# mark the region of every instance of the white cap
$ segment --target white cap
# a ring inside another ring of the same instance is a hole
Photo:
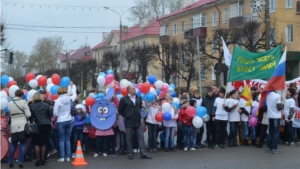
[[[77,104],[75,108],[78,109],[82,109],[82,111],[86,112],[86,110],[85,106],[81,104]]]

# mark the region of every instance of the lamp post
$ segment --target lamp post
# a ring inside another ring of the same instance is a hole
[[[121,13],[114,11],[116,10],[111,9],[108,7],[103,7],[107,10],[109,10],[118,14],[120,18],[120,38],[119,36],[120,40],[119,38],[120,52],[120,71],[119,69],[120,73],[120,79],[124,78],[123,77],[123,71],[122,69],[123,65],[123,61],[122,52],[123,54],[122,49],[122,32],[123,34],[122,27],[122,15],[126,12],[134,8],[135,7],[132,7],[125,11],[120,14]]]
[[[66,45],[66,66],[67,72],[67,76],[69,76],[69,69],[68,56],[67,47],[74,42],[78,40],[73,40],[73,41]]]

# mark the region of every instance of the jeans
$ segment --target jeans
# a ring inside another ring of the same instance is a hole
[[[195,136],[196,134],[195,129],[193,125],[189,125],[191,126],[186,126],[186,128],[183,139],[184,141],[184,147],[187,148],[194,148],[196,145],[196,136]]]
[[[97,136],[96,147],[96,151],[94,152],[98,154],[100,151],[101,149],[102,153],[107,153],[107,140],[109,136]]]
[[[73,140],[72,153],[75,153],[77,146],[77,141],[81,141],[80,142],[82,145],[83,135],[83,131],[82,129],[78,129],[74,128],[73,131]]]
[[[57,123],[57,127],[59,139],[59,140],[60,158],[70,158],[71,156],[71,147],[70,140],[72,129],[72,121],[66,121],[64,122],[59,122]]]
[[[18,145],[18,142],[20,142],[20,155],[18,160],[18,164],[23,164],[25,156],[26,150],[26,143],[27,139],[23,139],[23,140],[16,141],[12,141],[11,145],[10,146],[10,153],[8,161],[9,164],[13,164],[14,156],[14,154]]]
[[[59,148],[58,143],[58,133],[57,129],[52,129],[51,133],[50,142],[49,140],[50,146],[50,150],[54,150],[54,149],[58,150],[59,149],[58,146]]]
[[[207,137],[207,144],[210,145],[214,145],[215,143],[215,128],[214,124],[215,122],[211,119],[206,123],[207,133],[206,131]]]
[[[166,149],[170,148],[174,148],[174,135],[175,127],[165,127],[165,147]]]
[[[277,150],[277,146],[279,137],[280,119],[279,118],[277,119],[273,119],[269,118],[269,131],[268,144],[268,148],[272,150],[274,149]]]
[[[126,147],[126,133],[121,131],[120,132],[120,149],[122,153],[125,153]]]
[[[227,122],[229,121],[225,120],[215,120],[216,134],[216,144],[225,144],[225,140],[227,136],[226,137],[227,130],[226,132],[227,126]]]
[[[230,127],[229,138],[230,139],[236,138],[234,137],[238,134],[237,133],[239,122],[229,122]]]
[[[87,152],[89,151],[89,143],[90,145],[89,138],[89,133],[83,133],[83,140],[84,146],[85,150],[84,148],[85,152]]]
[[[294,132],[293,131],[293,124],[292,126],[293,122],[291,121],[288,122],[290,123],[285,123],[285,127],[284,131],[285,135],[285,140],[284,138],[285,142],[289,143],[292,143],[293,141]]]
[[[149,139],[148,144],[148,148],[150,149],[154,149],[156,148],[157,140],[157,124],[155,124],[147,123],[148,131],[148,138],[149,136],[148,141]]]
[[[251,126],[250,127],[252,139],[256,139],[256,132],[255,127]]]
[[[265,139],[267,135],[266,130],[267,132],[268,125],[262,124],[260,135],[259,142],[258,146],[261,147],[263,146]]]
[[[248,139],[248,128],[249,124],[248,121],[242,121],[242,126],[243,130],[242,135],[243,133],[243,139],[246,140]]]

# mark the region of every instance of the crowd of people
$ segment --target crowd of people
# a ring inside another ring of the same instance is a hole
[[[91,110],[84,101],[80,101],[80,93],[73,90],[71,96],[65,88],[58,88],[58,99],[54,101],[46,97],[46,91],[40,90],[34,94],[32,101],[28,102],[23,99],[24,94],[22,90],[16,90],[14,99],[8,105],[9,113],[1,112],[1,131],[10,133],[11,139],[8,161],[9,167],[14,167],[14,154],[19,142],[20,154],[18,160],[19,167],[23,168],[24,159],[31,160],[36,158],[35,166],[42,166],[46,164],[48,157],[58,153],[59,157],[58,162],[70,161],[75,155],[77,140],[81,141],[84,154],[92,153],[95,158],[101,155],[105,157],[109,154],[128,155],[131,161],[134,157],[134,153],[140,153],[141,159],[152,159],[147,153],[155,153],[159,148],[167,152],[172,152],[179,148],[185,151],[193,151],[205,147],[215,149],[230,147],[236,147],[242,144],[246,146],[251,145],[261,149],[267,141],[267,152],[275,154],[279,153],[277,146],[280,138],[288,146],[293,146],[295,134],[300,140],[300,130],[293,128],[294,112],[294,107],[300,104],[296,92],[296,86],[292,83],[286,92],[286,101],[282,103],[282,97],[274,91],[270,91],[266,99],[266,105],[260,107],[256,116],[258,120],[257,126],[250,126],[249,121],[253,107],[258,106],[261,92],[254,87],[251,88],[252,96],[252,106],[241,100],[239,91],[233,90],[227,93],[225,89],[216,85],[207,88],[206,95],[202,98],[198,89],[189,92],[182,90],[179,96],[180,102],[179,109],[172,105],[171,113],[172,117],[169,121],[158,122],[154,117],[162,110],[161,106],[164,101],[173,105],[173,99],[168,93],[162,98],[158,97],[152,102],[147,102],[135,94],[135,87],[131,86],[127,88],[129,94],[119,100],[115,95],[110,100],[117,109],[117,117],[112,127],[107,130],[99,130],[91,124],[89,115]],[[199,130],[193,126],[192,117],[185,112],[188,106],[201,106],[205,107],[210,118]],[[38,125],[39,133],[28,140],[24,133],[24,127],[27,121],[33,121]],[[73,105],[78,113],[73,117],[70,112]],[[147,117],[142,117],[140,113],[142,109],[147,112]],[[148,139],[144,144],[144,133],[147,129]],[[283,133],[281,129],[281,121],[285,123]],[[203,139],[204,131],[206,129],[206,139]],[[26,144],[29,140],[29,145],[26,152]],[[94,88],[91,93],[97,94]],[[229,130],[226,129],[229,123]]]

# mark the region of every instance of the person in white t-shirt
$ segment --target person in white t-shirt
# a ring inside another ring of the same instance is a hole
[[[268,147],[267,152],[270,152],[274,154],[278,153],[277,147],[279,136],[280,120],[282,113],[281,115],[281,111],[283,108],[283,104],[281,103],[281,99],[280,95],[275,92],[277,91],[270,91],[266,98],[266,102],[268,109],[267,111],[269,120],[269,128]]]
[[[294,118],[294,113],[295,101],[293,98],[293,97],[295,94],[295,89],[293,88],[288,88],[286,92],[286,100],[284,105],[284,109],[285,125],[284,133],[285,137],[285,142],[287,146],[292,146],[294,145],[293,140],[293,123],[292,125]]]

